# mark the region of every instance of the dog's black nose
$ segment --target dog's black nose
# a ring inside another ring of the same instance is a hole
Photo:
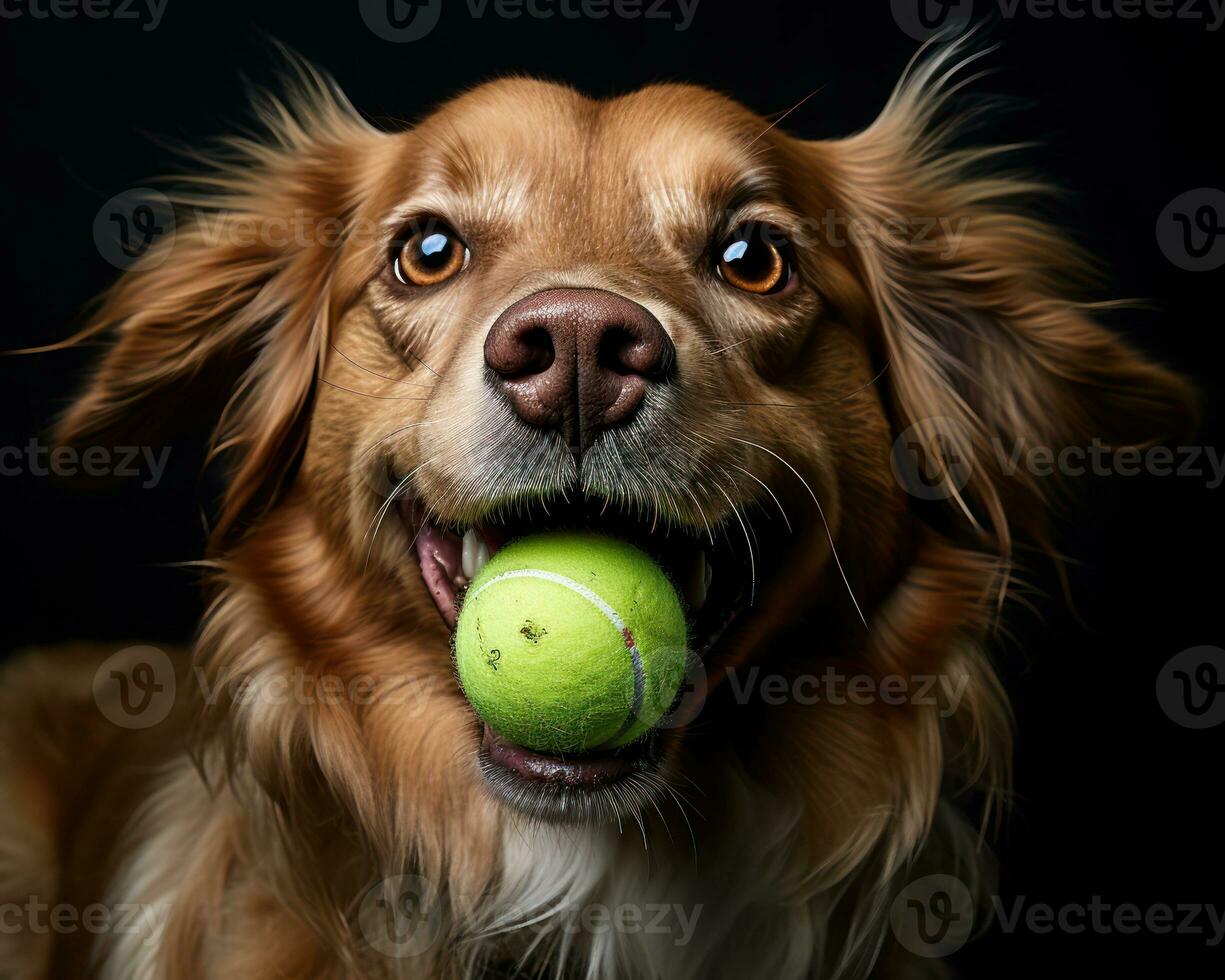
[[[631,419],[651,385],[666,382],[675,368],[675,347],[655,316],[643,306],[604,289],[568,288],[540,291],[514,303],[499,316],[487,335],[483,351],[493,385],[504,394],[517,414],[528,424],[559,429],[573,452],[585,451],[600,431]]]

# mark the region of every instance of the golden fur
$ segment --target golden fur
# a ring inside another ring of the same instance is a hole
[[[1082,260],[1062,237],[1021,209],[1032,182],[986,171],[987,152],[950,150],[941,119],[961,49],[955,45],[918,60],[874,124],[847,139],[803,142],[725,98],[697,87],[665,84],[599,103],[560,85],[514,78],[479,86],[400,133],[373,129],[326,80],[301,68],[286,100],[257,103],[266,135],[231,140],[177,196],[182,215],[174,245],[118,280],[87,329],[114,341],[58,431],[65,442],[97,438],[211,411],[229,480],[213,539],[213,600],[198,636],[181,712],[148,733],[119,732],[90,712],[91,654],[19,660],[5,672],[0,778],[5,794],[0,895],[166,904],[164,924],[149,936],[0,936],[14,977],[462,977],[519,963],[527,976],[940,976],[893,944],[885,924],[891,896],[927,867],[987,881],[982,842],[943,799],[967,789],[998,805],[1008,786],[1010,715],[984,646],[1012,571],[1014,535],[1046,544],[1054,499],[1041,480],[992,469],[992,437],[1058,446],[1092,437],[1136,445],[1182,430],[1188,418],[1186,385],[1111,337],[1072,296]],[[646,810],[641,837],[603,825],[562,830],[522,823],[485,792],[474,762],[477,728],[451,673],[448,638],[409,558],[404,528],[377,513],[394,471],[438,517],[465,522],[551,489],[564,472],[511,473],[506,412],[482,394],[480,347],[491,320],[517,298],[556,285],[609,288],[649,307],[672,336],[682,369],[677,389],[633,468],[595,450],[587,489],[672,522],[737,527],[737,515],[782,507],[795,532],[762,575],[757,606],[708,663],[708,707],[691,731],[669,737],[667,770],[697,789],[692,842],[679,805]],[[932,706],[784,705],[727,719],[725,669],[760,663],[791,677],[834,662],[869,675],[968,677],[965,698],[947,718]],[[757,303],[712,282],[697,266],[727,208],[748,209],[792,235],[801,284],[785,302]],[[411,872],[436,886],[445,938],[416,958],[390,959],[368,948],[355,921],[360,898],[378,880]],[[550,930],[550,908],[612,899],[703,904],[709,917],[686,948]],[[476,245],[463,281],[407,299],[385,277],[387,245],[408,217],[440,213]],[[891,443],[913,424],[932,426],[960,458],[976,461],[964,487],[944,502],[917,506],[890,473]],[[830,213],[877,228],[890,220],[945,217],[965,230],[958,243],[879,236],[840,245],[804,231],[802,217]],[[370,699],[262,697],[296,671],[312,678],[375,679]],[[98,754],[94,778],[61,762],[67,739]],[[309,231],[290,243],[264,232],[297,216]]]

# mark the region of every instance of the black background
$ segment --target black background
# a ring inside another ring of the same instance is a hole
[[[849,133],[869,122],[917,45],[896,26],[887,2],[700,3],[691,29],[677,32],[673,21],[474,18],[461,0],[446,0],[440,24],[426,40],[393,45],[366,29],[354,0],[315,5],[168,1],[161,24],[150,32],[133,20],[1,19],[3,256],[4,348],[47,343],[66,336],[90,298],[116,276],[93,243],[93,217],[108,197],[175,168],[166,138],[191,143],[229,131],[244,120],[244,80],[272,81],[271,36],[333,73],[358,107],[376,120],[411,120],[463,87],[512,70],[567,80],[594,94],[616,93],[656,80],[693,80],[726,91],[763,114],[778,112],[820,89],[785,125],[811,138]],[[1206,487],[1208,476],[1082,480],[1085,500],[1061,541],[1070,558],[1075,613],[1060,600],[1048,566],[1030,573],[1047,592],[1036,615],[1014,608],[1007,620],[1016,640],[999,639],[999,658],[1018,711],[1016,806],[1000,840],[1004,901],[1088,904],[1097,895],[1112,904],[1225,903],[1219,791],[1223,729],[1191,732],[1166,718],[1154,697],[1154,679],[1169,657],[1190,646],[1222,643],[1222,488]],[[980,135],[990,141],[1038,140],[1022,159],[1066,190],[1053,213],[1112,270],[1106,295],[1150,298],[1152,309],[1114,314],[1111,324],[1162,359],[1197,378],[1206,396],[1206,424],[1195,443],[1223,448],[1219,391],[1223,272],[1183,272],[1162,255],[1153,232],[1157,215],[1179,192],[1225,184],[1219,136],[1225,113],[1225,30],[1211,32],[1204,21],[1020,15],[989,20],[987,35],[1004,46],[985,61],[995,71],[977,90],[1017,97],[1017,110],[993,117]],[[90,488],[28,475],[0,478],[0,529],[8,581],[0,596],[5,649],[77,638],[169,641],[188,637],[202,606],[194,574],[171,564],[201,556],[201,432],[175,443],[166,478],[153,490],[131,480]],[[1174,976],[1219,975],[1225,952],[1195,935],[1002,932],[997,928],[956,958],[968,976],[1032,976],[1037,969],[1162,970]],[[0,358],[0,446],[23,446],[67,404],[91,351]]]

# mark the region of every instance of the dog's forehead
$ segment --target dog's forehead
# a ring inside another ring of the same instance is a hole
[[[436,185],[505,208],[523,202],[568,199],[617,204],[634,211],[662,200],[674,207],[690,204],[695,210],[750,180],[766,180],[763,147],[756,142],[768,124],[731,99],[693,85],[656,85],[610,100],[594,100],[566,86],[524,79],[509,79],[485,84],[444,105],[422,123],[417,132],[423,152],[422,160]]]

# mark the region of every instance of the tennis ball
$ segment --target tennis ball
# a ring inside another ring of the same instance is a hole
[[[669,710],[684,677],[687,661],[687,628],[680,600],[668,577],[647,554],[627,542],[592,532],[558,531],[524,537],[501,548],[475,577],[465,595],[455,634],[455,658],[459,679],[472,706],[498,735],[527,749],[558,754],[624,746],[647,732]]]

